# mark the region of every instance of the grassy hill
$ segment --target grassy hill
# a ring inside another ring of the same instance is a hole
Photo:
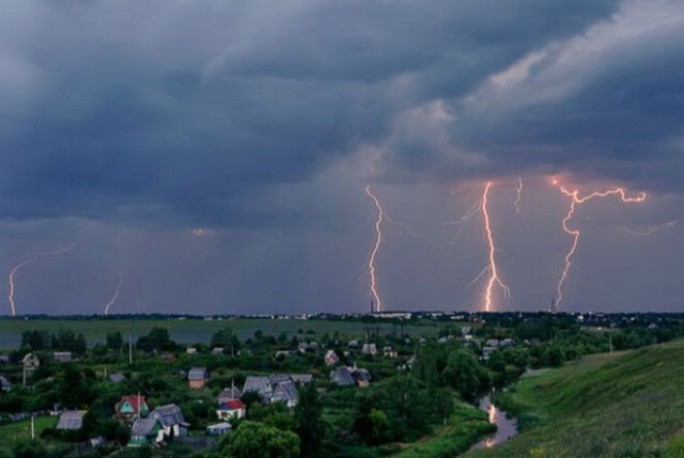
[[[560,368],[524,378],[500,399],[502,406],[520,418],[522,432],[510,441],[494,449],[472,452],[466,456],[474,457],[684,457],[684,339],[657,345],[634,351],[588,357]]]

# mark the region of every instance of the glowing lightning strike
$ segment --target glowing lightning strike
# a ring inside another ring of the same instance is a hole
[[[464,227],[467,222],[478,213],[482,213],[483,218],[484,230],[488,246],[488,264],[467,286],[468,288],[479,281],[487,274],[488,276],[483,296],[481,307],[487,312],[492,311],[494,303],[494,290],[495,286],[499,286],[507,299],[510,299],[510,288],[502,282],[498,273],[498,267],[496,263],[496,248],[494,236],[491,226],[488,204],[489,192],[492,186],[492,182],[487,182],[485,185],[482,198],[469,209],[466,214],[457,220],[445,223],[459,227],[458,231],[451,242],[453,244],[458,236],[462,233]]]
[[[507,298],[510,298],[510,288],[502,282],[498,275],[498,270],[496,262],[496,250],[493,232],[491,228],[490,218],[488,208],[488,199],[489,191],[493,183],[487,181],[483,194],[481,206],[485,231],[489,249],[489,256],[488,254],[489,263],[488,267],[489,275],[485,290],[483,303],[485,312],[492,311],[493,301],[493,290],[496,285],[500,287]]]
[[[579,229],[571,229],[568,225],[574,216],[576,210],[576,206],[583,204],[595,198],[604,198],[613,195],[618,195],[621,201],[625,203],[638,203],[643,202],[646,198],[646,194],[642,192],[635,197],[627,197],[625,190],[622,188],[616,188],[601,192],[594,192],[585,196],[580,196],[578,190],[570,191],[562,185],[559,185],[558,180],[552,180],[553,184],[559,186],[560,191],[571,199],[569,210],[562,221],[562,227],[565,232],[572,236],[572,244],[564,259],[564,268],[558,283],[557,288],[555,302],[557,307],[563,299],[563,286],[569,274],[570,269],[572,265],[572,258],[577,249],[579,240],[581,233]]]
[[[377,254],[380,248],[382,241],[382,235],[381,226],[385,215],[381,205],[377,197],[373,193],[369,185],[367,185],[364,191],[373,202],[377,210],[377,217],[375,225],[376,235],[375,243],[370,255],[368,263],[370,278],[370,286],[372,298],[375,304],[375,311],[380,312],[383,307],[382,301],[378,293],[376,273],[375,260]]]
[[[8,297],[12,316],[16,316],[16,304],[14,299],[15,291],[15,277],[19,270],[28,265],[34,262],[41,257],[53,256],[69,252],[77,245],[75,243],[67,247],[51,251],[39,252],[35,253],[29,258],[23,261],[12,268],[9,274],[8,279],[9,290]]]
[[[521,214],[520,205],[523,189],[523,181],[521,177],[518,177],[517,180],[516,193],[516,197],[513,204],[515,208],[515,213],[517,214]]]
[[[648,227],[643,231],[634,231],[630,229],[625,227],[620,229],[629,235],[636,236],[646,237],[670,229],[678,224],[683,220],[674,220],[666,223],[661,224],[657,225],[652,225]]]
[[[122,273],[119,273],[119,278],[114,294],[108,303],[105,305],[104,314],[106,317],[109,313],[110,307],[114,305],[119,297],[121,288],[123,284],[124,280]]]

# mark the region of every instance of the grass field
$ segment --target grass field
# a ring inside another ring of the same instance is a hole
[[[31,424],[30,420],[24,420],[22,421],[1,426],[0,427],[0,448],[5,447],[10,448],[19,441],[31,438]],[[51,428],[55,427],[58,419],[57,417],[44,416],[35,418],[35,437],[39,438],[42,431],[47,428]]]
[[[519,416],[522,432],[508,442],[492,449],[472,452],[465,456],[477,457],[684,457],[684,339],[619,354],[593,356],[557,369],[522,379],[514,388],[501,399],[505,409]]]
[[[336,330],[344,337],[364,337],[366,329],[379,327],[381,333],[392,333],[393,326],[387,323],[373,324],[349,321],[266,319],[227,319],[221,320],[181,319],[144,319],[128,321],[124,320],[102,319],[85,320],[67,319],[44,320],[40,319],[22,320],[0,320],[0,349],[16,348],[21,342],[21,332],[34,329],[55,332],[61,330],[72,330],[83,333],[89,345],[104,342],[107,334],[117,331],[128,337],[129,331],[134,339],[149,332],[152,327],[163,327],[168,328],[172,339],[179,343],[209,343],[212,334],[218,330],[230,327],[242,340],[250,337],[258,330],[262,330],[264,334],[277,336],[283,332],[294,336],[299,330],[314,338],[328,332],[331,336]],[[418,325],[406,325],[404,331],[415,337],[434,335],[439,331],[439,325],[433,321]],[[307,334],[310,330],[316,334]]]

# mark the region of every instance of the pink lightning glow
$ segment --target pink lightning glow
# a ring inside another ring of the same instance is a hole
[[[119,275],[119,279],[117,284],[113,295],[109,302],[105,305],[104,314],[106,317],[109,313],[109,311],[111,307],[115,304],[119,297],[121,288],[123,284],[124,280],[123,274],[120,271]]]
[[[561,276],[557,285],[556,298],[556,307],[560,304],[563,298],[563,286],[569,274],[572,264],[572,259],[577,249],[579,240],[581,233],[579,229],[571,229],[568,224],[574,217],[577,205],[581,205],[595,198],[604,198],[613,195],[618,195],[621,201],[625,203],[642,203],[646,198],[646,194],[642,192],[635,197],[628,197],[623,188],[616,188],[601,192],[596,191],[581,197],[578,190],[570,191],[562,185],[555,179],[552,180],[553,185],[558,186],[561,192],[565,195],[571,198],[570,206],[568,211],[562,222],[562,227],[565,232],[572,236],[572,241],[571,246],[564,259],[564,267]]]
[[[510,288],[500,279],[496,257],[496,246],[494,234],[491,225],[488,203],[489,203],[489,192],[492,186],[492,182],[487,182],[484,188],[482,198],[467,211],[466,214],[457,220],[445,224],[458,226],[458,231],[451,242],[453,244],[462,231],[465,224],[478,213],[482,213],[484,233],[488,248],[488,262],[484,269],[467,285],[469,287],[487,275],[488,275],[482,298],[481,309],[487,312],[494,310],[494,301],[495,287],[499,286],[505,298],[510,299]]]
[[[16,316],[16,305],[14,297],[15,295],[15,277],[19,270],[28,265],[34,262],[41,257],[53,256],[69,252],[77,245],[75,243],[67,247],[51,251],[39,252],[34,254],[29,258],[14,266],[9,273],[8,280],[9,289],[8,298],[12,316]]]
[[[384,216],[384,212],[378,198],[373,193],[369,185],[366,185],[365,192],[369,198],[373,201],[377,211],[377,217],[375,225],[376,237],[375,242],[368,261],[368,266],[370,277],[370,287],[372,298],[375,304],[375,311],[379,312],[383,309],[383,304],[378,291],[375,260],[382,242],[382,232],[381,228]]]
[[[484,189],[482,200],[482,212],[485,231],[489,249],[488,254],[489,266],[488,264],[489,277],[486,285],[483,302],[484,310],[488,312],[493,310],[493,288],[498,285],[501,289],[506,297],[510,297],[510,291],[507,285],[502,282],[498,274],[498,268],[496,262],[496,249],[494,237],[491,225],[488,207],[488,197],[492,182],[487,182]]]

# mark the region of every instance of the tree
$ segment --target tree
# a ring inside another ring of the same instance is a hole
[[[229,435],[223,447],[221,456],[225,457],[244,458],[294,458],[300,456],[300,441],[296,434],[289,431],[281,431],[275,428],[259,422],[249,421],[243,421],[234,433]]]
[[[177,345],[174,341],[171,340],[168,329],[163,328],[153,327],[147,335],[140,337],[136,343],[136,347],[144,351],[172,351],[176,349]]]
[[[47,450],[43,442],[36,440],[24,440],[19,442],[14,446],[12,451],[15,458],[42,458],[47,456]]]
[[[489,385],[489,376],[486,370],[480,364],[470,350],[459,349],[450,353],[447,360],[447,365],[442,374],[444,381],[450,386],[459,392],[465,398],[471,399],[475,397],[479,391],[485,388]]]
[[[322,418],[323,408],[317,388],[312,381],[299,390],[299,400],[294,413],[296,424],[296,430],[300,438],[302,455],[306,457],[314,455],[320,448],[325,437],[325,424]]]
[[[121,351],[123,344],[123,337],[120,331],[117,331],[113,333],[108,333],[106,339],[106,345],[109,349],[117,351]]]

